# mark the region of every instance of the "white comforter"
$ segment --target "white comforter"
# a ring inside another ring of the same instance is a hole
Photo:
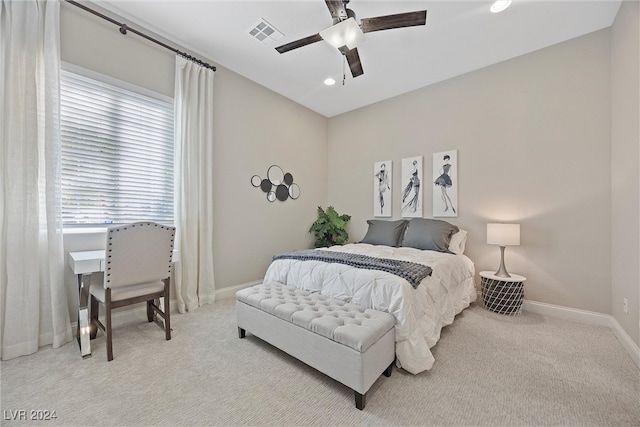
[[[397,365],[414,374],[430,369],[435,361],[430,349],[439,340],[441,328],[452,323],[455,316],[476,299],[473,262],[464,255],[455,255],[404,247],[398,248],[357,243],[323,249],[415,262],[431,266],[433,274],[424,279],[415,290],[406,280],[392,274],[380,271],[355,268],[342,264],[284,259],[273,261],[267,270],[264,281],[273,281],[315,292],[370,308],[390,313],[397,319],[395,332]]]

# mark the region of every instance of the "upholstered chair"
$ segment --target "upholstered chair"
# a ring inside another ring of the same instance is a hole
[[[164,321],[166,340],[171,340],[170,311],[170,281],[175,231],[175,227],[149,222],[139,222],[130,224],[108,227],[106,241],[104,283],[94,283],[90,285],[91,303],[91,328],[95,337],[96,326],[103,330],[106,334],[108,362],[113,360],[112,335],[112,310],[120,307],[143,302],[147,304],[147,318],[149,322],[154,321],[154,314],[159,315]],[[98,318],[99,303],[105,306],[106,325],[102,324]],[[164,309],[160,308],[159,299],[164,297]]]

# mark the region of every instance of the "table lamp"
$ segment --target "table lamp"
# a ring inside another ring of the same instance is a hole
[[[501,251],[501,258],[500,265],[495,275],[499,277],[512,277],[507,271],[504,262],[504,251],[506,246],[515,246],[520,245],[520,224],[487,223],[487,244],[499,246]]]

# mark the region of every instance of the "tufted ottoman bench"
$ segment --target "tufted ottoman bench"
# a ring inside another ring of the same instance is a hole
[[[239,337],[244,338],[247,331],[354,390],[356,407],[362,410],[366,403],[366,393],[380,375],[390,376],[395,356],[394,317],[387,313],[377,311],[278,283],[265,283],[237,291],[236,296],[237,322]]]

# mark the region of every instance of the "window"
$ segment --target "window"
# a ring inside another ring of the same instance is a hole
[[[174,143],[173,104],[170,99],[161,99],[161,95],[151,96],[142,93],[142,89],[132,90],[93,79],[64,69],[61,73],[62,212],[64,225],[88,225],[150,221],[168,224],[173,224],[174,184]]]

